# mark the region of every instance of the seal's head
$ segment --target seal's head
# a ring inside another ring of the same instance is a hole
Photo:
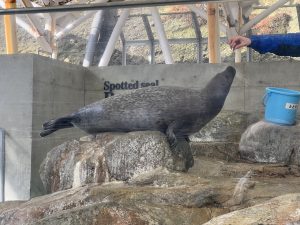
[[[235,76],[236,72],[236,71],[232,66],[228,66],[223,72],[219,73],[213,77],[207,85],[205,89],[208,91],[209,91],[210,95],[214,96],[221,99],[226,98],[227,95],[229,91]]]
[[[236,71],[232,66],[228,66],[224,71],[214,76],[203,90],[203,96],[210,105],[210,107],[208,111],[213,112],[213,114],[217,114],[222,108],[223,106],[230,89],[234,79],[236,72]]]
[[[214,88],[218,88],[217,87],[224,91],[229,91],[230,88],[234,79],[236,72],[235,68],[231,67],[233,66],[228,66],[224,71],[216,75],[210,82],[211,83],[213,83],[216,87]]]

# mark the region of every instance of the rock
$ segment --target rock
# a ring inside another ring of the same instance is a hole
[[[286,165],[294,164],[296,165],[300,165],[300,125],[290,126],[282,126],[267,122],[263,121],[259,121],[249,127],[242,135],[239,147],[239,151],[242,159],[248,160],[252,162],[271,163],[282,163]]]
[[[239,142],[241,134],[247,127],[249,114],[243,112],[231,111],[222,111],[210,122],[198,132],[191,136],[189,140],[196,142],[211,142],[209,143],[218,142]]]
[[[252,114],[243,112],[233,111],[226,111],[224,110],[214,119],[203,128],[197,133],[191,136],[190,139],[192,141],[191,146],[194,156],[203,156],[220,159],[225,159],[229,161],[236,161],[240,160],[239,151],[239,142],[242,134],[251,123],[257,122],[260,115],[252,113]]]
[[[113,133],[104,133],[100,134],[95,137],[91,136],[86,137],[76,140],[66,142],[50,151],[40,167],[40,174],[44,185],[48,193],[80,186],[91,183],[102,183],[106,181],[117,180],[125,181],[141,173],[152,170],[159,167],[164,167],[181,171],[185,169],[184,164],[184,160],[174,159],[169,148],[169,144],[166,139],[165,135],[159,132],[152,132]]]
[[[89,184],[85,186],[70,189],[34,198],[26,202],[10,202],[0,203],[0,225],[66,225],[77,224],[81,225],[110,224],[153,224],[176,225],[198,225],[207,222],[213,218],[237,209],[241,209],[262,203],[272,198],[289,193],[300,193],[300,184],[299,173],[295,175],[292,171],[298,170],[297,166],[285,167],[280,165],[237,163],[205,158],[195,158],[195,166],[186,173],[171,171],[163,167],[159,167],[145,173],[137,174],[127,182],[119,181],[113,181],[101,184]],[[89,136],[82,141],[89,143]],[[251,176],[247,171],[252,170]],[[273,175],[270,178],[270,171]]]
[[[20,203],[13,208],[7,203],[3,203],[0,209],[0,225],[55,225],[57,224],[64,225],[79,224],[77,225],[112,224],[146,224],[193,225],[206,222],[215,216],[230,212],[225,208],[219,208],[220,202],[227,200],[230,196],[223,193],[225,188],[233,189],[234,183],[229,180],[216,185],[208,180],[181,173],[169,173],[156,183],[159,184],[163,180],[168,183],[169,187],[156,185],[157,186],[133,186],[120,182],[112,182],[100,185],[96,184],[75,188],[54,193],[44,196],[37,197],[25,203]],[[176,183],[180,181],[179,185]]]
[[[250,179],[253,174],[253,173],[250,169],[244,177],[240,178],[234,190],[233,195],[231,199],[225,203],[226,206],[231,207],[238,205],[240,205],[244,202],[245,198],[249,189],[254,187],[255,186],[255,182],[251,181]]]
[[[295,194],[290,194],[274,198],[270,200],[265,203],[248,208],[236,211],[217,217],[206,223],[203,225],[238,225],[269,224],[280,224],[291,225],[300,223],[300,192]]]

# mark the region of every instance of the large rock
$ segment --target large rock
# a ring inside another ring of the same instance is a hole
[[[192,225],[201,224],[216,216],[229,212],[227,208],[218,208],[222,201],[229,200],[231,192],[227,195],[225,190],[230,190],[234,188],[234,182],[229,179],[219,183],[218,186],[208,180],[186,174],[169,172],[163,169],[157,173],[157,179],[155,186],[135,186],[126,184],[122,182],[112,182],[100,185],[94,184],[53,193],[45,196],[37,197],[27,202],[14,204],[8,203],[0,204],[0,225],[39,225],[90,225],[101,224],[105,225],[128,224],[132,225],[149,224],[184,225]]]
[[[231,161],[237,161],[240,159],[238,149],[239,151],[239,142],[242,134],[247,128],[251,123],[259,121],[260,114],[256,113],[249,113],[234,111],[225,111],[225,110],[220,113],[217,116],[198,132],[191,136],[190,139],[192,142],[191,146],[193,151],[193,154],[197,156],[205,156],[213,158],[224,159]]]
[[[205,224],[206,225],[250,225],[258,224],[295,225],[300,224],[300,193],[295,194],[290,194],[278,197],[271,200],[265,203],[248,208],[232,212],[213,219]]]
[[[240,154],[242,159],[248,160],[253,162],[270,163],[282,163],[287,165],[292,164],[300,165],[300,124],[293,126],[282,126],[267,122],[263,121],[259,121],[249,127],[242,135],[239,147]]]
[[[117,180],[125,181],[139,174],[162,166],[167,168],[181,171],[185,169],[184,164],[184,159],[181,160],[172,156],[165,135],[159,132],[152,132],[113,133],[106,133],[100,134],[95,137],[89,136],[76,140],[66,142],[50,151],[40,167],[41,178],[48,193],[80,186],[90,183],[102,183],[106,181]]]
[[[262,203],[272,198],[289,193],[300,193],[300,185],[299,172],[297,166],[286,167],[278,165],[237,163],[230,163],[225,161],[208,158],[195,158],[195,166],[187,173],[173,172],[165,168],[157,168],[146,173],[142,173],[125,182],[115,181],[102,184],[93,184],[61,191],[32,199],[26,202],[7,202],[0,204],[0,225],[69,225],[73,224],[84,225],[92,225],[99,224],[103,225],[130,224],[134,225],[145,224],[186,225],[200,225],[216,217],[237,209],[241,209]],[[296,214],[298,210],[290,209]],[[250,177],[248,171],[252,171]],[[240,194],[236,191],[240,189]]]

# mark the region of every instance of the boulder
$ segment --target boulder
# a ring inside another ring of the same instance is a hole
[[[277,224],[294,225],[300,224],[300,193],[291,194],[280,196],[270,200],[265,203],[261,204],[248,208],[236,211],[217,217],[206,223],[203,225],[237,225],[270,224]]]
[[[225,159],[229,161],[237,161],[240,159],[238,149],[239,151],[239,142],[242,134],[247,128],[251,124],[258,121],[261,115],[257,113],[249,113],[234,111],[225,110],[220,113],[217,116],[198,132],[191,136],[190,135],[191,145],[192,149],[195,156],[205,156],[213,158],[221,159]]]
[[[182,171],[185,169],[184,164],[184,159],[173,158],[165,135],[159,132],[154,132],[146,131],[144,132],[118,133],[103,133],[96,136],[89,136],[76,140],[66,142],[50,151],[47,155],[40,168],[40,175],[45,188],[48,193],[54,192],[80,186],[91,183],[102,183],[106,181],[118,180],[125,181],[141,173],[160,167]]]
[[[293,126],[283,126],[263,121],[260,121],[256,123],[251,125],[247,129],[243,134],[239,146],[239,150],[241,158],[252,162],[269,163],[282,163],[286,165],[295,164],[300,166],[300,124]]]

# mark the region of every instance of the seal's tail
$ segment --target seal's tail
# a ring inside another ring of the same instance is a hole
[[[43,130],[40,134],[41,137],[44,137],[60,129],[68,128],[73,127],[73,124],[71,123],[73,119],[73,117],[62,117],[62,118],[51,120],[43,124]]]

